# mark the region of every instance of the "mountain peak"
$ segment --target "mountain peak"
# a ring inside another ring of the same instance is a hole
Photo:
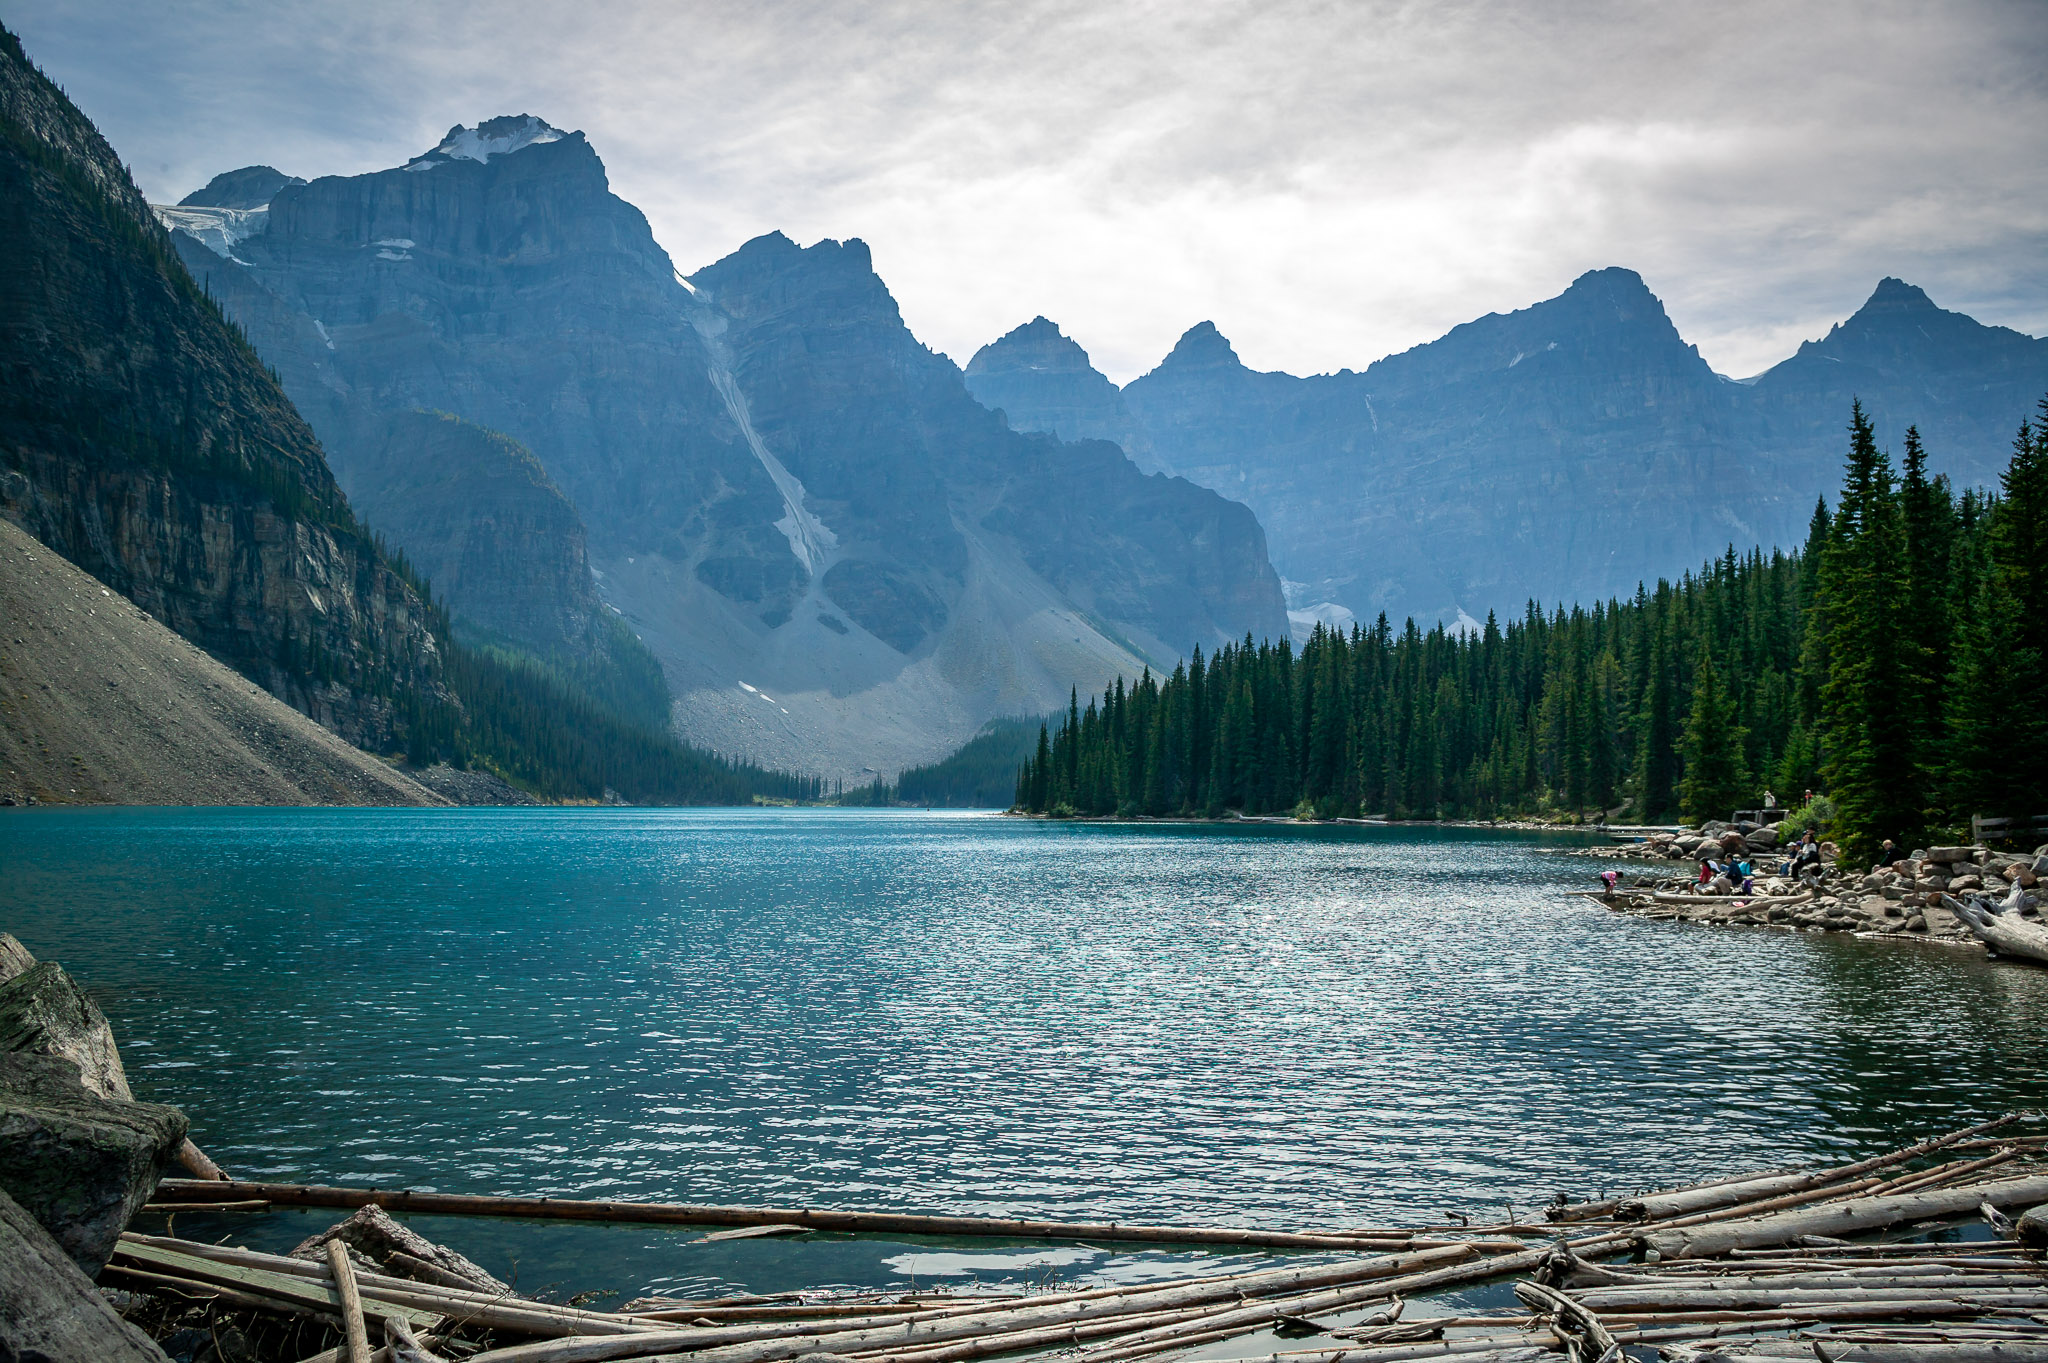
[[[407,169],[422,169],[456,160],[487,162],[495,157],[520,151],[530,146],[559,141],[571,135],[530,114],[501,116],[483,121],[473,129],[457,124],[437,146],[407,164]]]
[[[1661,303],[1638,272],[1624,267],[1612,266],[1585,272],[1577,277],[1560,297],[1599,304],[1608,304],[1626,308],[1647,303],[1661,309]]]
[[[215,176],[202,188],[182,198],[177,206],[242,210],[265,208],[280,189],[290,185],[305,184],[303,178],[289,176],[269,165],[255,165],[225,172]]]
[[[1172,366],[1189,368],[1238,367],[1241,363],[1233,348],[1212,321],[1206,320],[1186,330],[1160,367]]]
[[[1093,371],[1086,351],[1062,332],[1054,322],[1040,315],[979,349],[970,361],[966,372],[973,376],[1012,371]]]
[[[1859,311],[1863,313],[1881,312],[1896,313],[1940,310],[1922,289],[1897,278],[1888,276],[1880,280],[1872,294]]]

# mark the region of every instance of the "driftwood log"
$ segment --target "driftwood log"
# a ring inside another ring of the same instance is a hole
[[[1780,1171],[1720,1179],[1638,1197],[1558,1205],[1547,1210],[1545,1218],[1553,1222],[1571,1222],[1613,1216],[1619,1219],[1662,1219],[1733,1207],[1773,1195],[1760,1187],[1783,1181],[1788,1189],[1814,1189],[1911,1160],[1944,1148],[1960,1147],[2021,1119],[2016,1112],[1851,1164],[1816,1170]]]
[[[1652,893],[1651,897],[1656,903],[1699,906],[1731,906],[1751,909],[1779,907],[1795,907],[1814,898],[1811,890],[1798,895],[1777,897],[1734,893],[1719,895],[1700,895],[1661,891]]]
[[[1480,1259],[1468,1246],[1330,1265],[1091,1294],[1043,1305],[1028,1301],[985,1310],[924,1314],[893,1323],[872,1323],[853,1329],[801,1330],[787,1325],[683,1330],[607,1340],[562,1340],[546,1345],[519,1346],[476,1356],[481,1363],[600,1363],[604,1360],[691,1355],[708,1363],[767,1363],[806,1355],[897,1352],[998,1333],[1012,1336],[1049,1329],[1059,1333],[1101,1318],[1167,1312],[1228,1302],[1265,1290],[1324,1289],[1330,1298],[1369,1300],[1393,1293],[1405,1276],[1460,1260]],[[1244,1307],[1270,1321],[1272,1306]],[[1297,1305],[1295,1311],[1329,1309],[1318,1305]]]
[[[2048,927],[2022,919],[2018,910],[2024,891],[2016,884],[2004,905],[1994,906],[1988,901],[1971,902],[1944,895],[1942,904],[1970,929],[1994,953],[2048,964]]]
[[[1567,1335],[1570,1341],[1569,1354],[1574,1363],[1611,1363],[1621,1357],[1621,1348],[1598,1315],[1583,1299],[1576,1300],[1540,1283],[1531,1281],[1515,1284],[1516,1297],[1533,1310],[1551,1315],[1559,1333]]]
[[[1715,1224],[1647,1231],[1636,1237],[1641,1244],[1667,1258],[1696,1258],[1724,1254],[1735,1249],[1783,1245],[1808,1235],[1836,1237],[1859,1231],[1877,1230],[1901,1223],[1976,1214],[1980,1201],[2004,1208],[2027,1208],[2048,1203],[2048,1175],[1994,1183],[1854,1199]]]
[[[507,1197],[255,1182],[165,1179],[156,1192],[158,1202],[260,1200],[282,1206],[352,1209],[375,1205],[390,1211],[535,1219],[716,1226],[794,1226],[809,1230],[923,1235],[1186,1244],[1337,1250],[1392,1251],[1470,1245],[1466,1240],[1354,1236],[1339,1232],[1289,1232],[1223,1227],[1185,1227],[1056,1222],[949,1215],[927,1215],[800,1208],[778,1208]]]
[[[344,1330],[347,1363],[371,1363],[367,1326],[362,1301],[346,1245],[336,1238],[325,1243],[326,1257],[332,1273]]]
[[[1666,1351],[1669,1357],[1689,1363],[1739,1363],[1743,1360],[1827,1359],[1837,1363],[2048,1363],[2048,1344],[2028,1341],[1870,1342],[1834,1339],[1778,1339],[1749,1341],[1721,1347]]]

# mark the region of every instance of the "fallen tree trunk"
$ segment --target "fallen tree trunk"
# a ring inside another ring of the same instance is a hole
[[[1534,1310],[1551,1314],[1557,1334],[1571,1336],[1570,1355],[1576,1363],[1607,1363],[1621,1357],[1620,1346],[1596,1313],[1586,1303],[1539,1283],[1531,1281],[1515,1284],[1515,1293],[1518,1299]]]
[[[1824,1357],[1847,1363],[2048,1363],[2048,1343],[2013,1341],[1983,1341],[1888,1343],[1830,1339],[1803,1340],[1771,1339],[1686,1352],[1670,1351],[1673,1358],[1710,1363],[1738,1363],[1742,1360],[1814,1359]],[[1826,1350],[1825,1354],[1815,1352],[1816,1343]]]
[[[370,1363],[370,1350],[367,1327],[362,1302],[346,1245],[338,1240],[330,1240],[325,1243],[326,1255],[339,1301],[339,1310],[344,1328],[347,1363]]]
[[[1661,1220],[1772,1197],[1784,1193],[1820,1187],[1915,1159],[2018,1121],[2018,1114],[2008,1114],[1998,1118],[1847,1165],[1808,1172],[1761,1176],[1745,1181],[1704,1184],[1639,1198],[1619,1200],[1615,1205],[1616,1218],[1630,1221]]]
[[[1747,896],[1737,893],[1722,895],[1694,895],[1660,891],[1652,893],[1651,898],[1657,903],[1694,906],[1729,906],[1751,908],[1793,907],[1807,902],[1814,897],[1811,891],[1793,896]]]
[[[1872,1302],[1949,1302],[1987,1309],[2048,1308],[2048,1284],[2037,1283],[2014,1287],[1929,1287],[1894,1285],[1870,1288],[1793,1288],[1764,1286],[1746,1289],[1696,1288],[1680,1291],[1639,1287],[1589,1289],[1575,1294],[1580,1303],[1610,1313],[1642,1314],[1671,1311],[1742,1310],[1796,1311],[1801,1306],[1835,1305],[1862,1306]]]
[[[1785,1170],[1706,1181],[1634,1198],[1619,1198],[1562,1205],[1546,1209],[1546,1219],[1554,1223],[1590,1220],[1616,1213],[1625,1204],[1643,1204],[1646,1219],[1661,1219],[1686,1213],[1663,1208],[1679,1199],[1697,1199],[1698,1205],[1687,1210],[1699,1210],[1738,1205],[1758,1195],[1742,1191],[1744,1185],[1763,1185],[1783,1179],[1806,1179],[1805,1187],[1813,1187],[1906,1161],[1940,1149],[1961,1145],[2019,1120],[2019,1113],[2007,1115],[1848,1165],[1818,1170]],[[1722,1192],[1741,1194],[1723,1199]],[[1654,1203],[1659,1209],[1653,1214],[1648,1210]]]
[[[2006,912],[1995,912],[1986,907],[1944,895],[1943,904],[1995,953],[2048,964],[2048,927],[2028,922],[2019,916],[2016,905]],[[2015,899],[2022,892],[2015,889]]]
[[[1783,1245],[1806,1235],[1839,1236],[1915,1221],[1976,1215],[1980,1201],[2001,1207],[2031,1207],[2048,1202],[2048,1175],[1995,1183],[1855,1199],[1752,1218],[1691,1227],[1649,1230],[1636,1236],[1638,1243],[1666,1258],[1703,1258],[1743,1248]]]
[[[790,1225],[812,1230],[946,1236],[1112,1241],[1366,1251],[1418,1249],[1462,1245],[1467,1241],[1369,1238],[1335,1233],[1286,1232],[1224,1227],[1149,1226],[854,1211],[527,1198],[230,1181],[164,1179],[156,1191],[159,1202],[265,1200],[279,1206],[325,1207],[351,1210],[375,1204],[386,1211],[627,1223],[732,1226]]]
[[[1210,1279],[1190,1285],[1166,1284],[1047,1305],[1025,1305],[959,1314],[922,1313],[914,1319],[853,1329],[799,1334],[788,1328],[771,1337],[748,1337],[727,1331],[693,1330],[654,1333],[631,1338],[556,1341],[548,1345],[520,1346],[477,1356],[477,1363],[600,1363],[612,1359],[689,1356],[705,1363],[767,1363],[813,1353],[847,1354],[915,1349],[980,1335],[1070,1326],[1105,1317],[1197,1307],[1238,1298],[1247,1279]],[[1402,1275],[1454,1259],[1476,1258],[1476,1252],[1464,1246],[1259,1276],[1293,1281],[1290,1285],[1344,1287],[1370,1280],[1406,1281]],[[1397,1289],[1379,1282],[1387,1293]],[[1270,1306],[1247,1309],[1270,1312]]]

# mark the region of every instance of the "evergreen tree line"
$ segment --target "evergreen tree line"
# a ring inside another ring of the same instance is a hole
[[[547,665],[523,655],[445,640],[446,682],[460,703],[411,702],[406,724],[410,760],[421,765],[439,761],[488,770],[525,789],[554,798],[601,800],[608,791],[639,804],[750,804],[755,796],[813,802],[824,795],[823,778],[773,770],[685,745],[670,733],[636,724],[591,697]]]
[[[1462,633],[1377,622],[1344,633],[1319,626],[1303,646],[1247,639],[1127,686],[1123,680],[1041,731],[1014,784],[1018,811],[1093,816],[1268,814],[1418,818],[1629,814],[1644,820],[1723,818],[1758,803],[1765,788],[1795,799],[1808,789],[1830,793],[1847,855],[1867,856],[1884,836],[1905,843],[1966,823],[1970,813],[2048,813],[2048,398],[2036,421],[2022,423],[1999,493],[1955,489],[1930,473],[1917,429],[1907,431],[1901,468],[1882,451],[1859,403],[1852,413],[1843,487],[1834,510],[1819,501],[1803,550],[1735,553],[1625,600],[1544,612],[1532,601],[1521,618]]]
[[[897,778],[896,798],[905,803],[945,808],[1002,808],[1010,802],[1019,763],[1030,756],[1042,722],[1038,718],[1002,717],[987,722],[973,739],[937,763],[904,769]]]

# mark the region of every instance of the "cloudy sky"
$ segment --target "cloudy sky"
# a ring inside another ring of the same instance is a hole
[[[1051,316],[1121,382],[1151,367],[1192,322],[1213,318],[1252,366],[1306,373],[1359,367],[1478,315],[1550,297],[1583,270],[1620,263],[1640,271],[1716,369],[1741,377],[1764,368],[1851,312],[1886,273],[1923,285],[1940,304],[2040,336],[2048,327],[2048,2],[1796,3],[1199,3],[733,3],[333,0],[9,0],[0,17],[106,133],[152,199],[175,199],[219,170],[260,161],[306,177],[392,166],[434,144],[452,124],[523,111],[584,132],[686,272],[773,228],[800,239],[863,237],[920,338],[957,358],[1036,313]]]

